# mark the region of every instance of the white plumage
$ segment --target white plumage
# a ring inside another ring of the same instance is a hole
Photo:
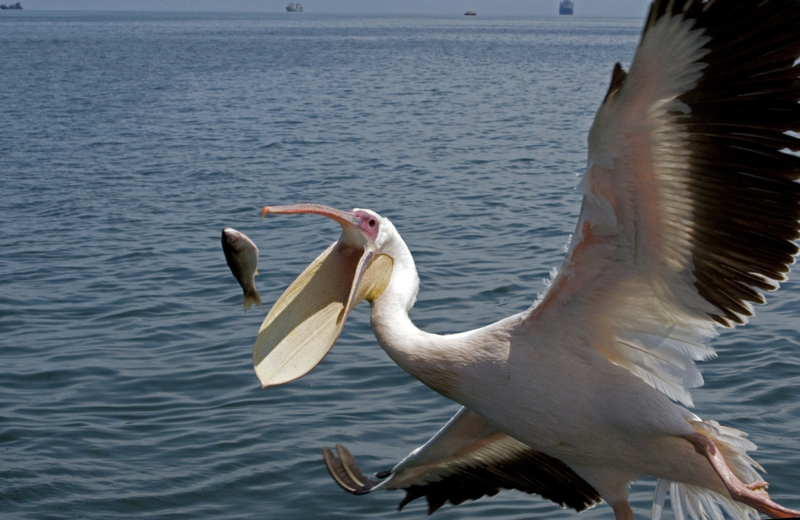
[[[584,198],[580,216],[565,259],[543,295],[530,309],[485,327],[444,337],[419,330],[407,316],[417,297],[419,280],[412,255],[391,222],[370,210],[339,211],[316,205],[266,207],[264,213],[317,213],[334,219],[344,227],[341,239],[322,254],[283,294],[263,323],[253,352],[256,371],[265,387],[303,376],[323,358],[337,338],[348,312],[364,298],[372,304],[371,324],[379,344],[400,367],[463,408],[437,435],[375,481],[363,476],[345,447],[323,451],[330,472],[341,486],[357,495],[383,489],[406,489],[404,503],[425,495],[431,512],[448,501],[456,504],[510,487],[537,494],[578,511],[606,500],[619,520],[634,518],[627,501],[629,482],[648,475],[658,478],[652,518],[659,519],[668,493],[676,518],[758,518],[757,510],[777,519],[799,515],[771,501],[758,475],[759,466],[746,454],[756,447],[740,432],[692,415],[690,390],[704,383],[695,363],[716,355],[708,343],[719,327],[745,323],[755,303],[763,303],[762,291],[776,289],[799,250],[794,242],[800,235],[800,158],[785,151],[800,148],[798,140],[786,132],[800,130],[800,82],[795,60],[800,54],[800,3],[794,0],[656,0],[629,73],[616,66],[607,95],[590,130],[588,168],[579,186]]]

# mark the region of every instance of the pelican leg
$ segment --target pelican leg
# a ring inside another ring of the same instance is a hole
[[[795,518],[800,516],[800,512],[786,508],[772,501],[766,491],[767,483],[762,481],[745,484],[732,472],[714,443],[707,437],[699,433],[694,433],[685,437],[694,447],[697,452],[707,458],[734,500],[741,502],[772,518]]]
[[[624,501],[619,501],[611,504],[613,510],[615,514],[615,520],[634,520],[635,518],[632,510],[628,503],[625,499]]]

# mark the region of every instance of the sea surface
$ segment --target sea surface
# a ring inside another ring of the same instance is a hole
[[[0,516],[5,519],[413,519],[427,516],[423,499],[396,513],[402,491],[354,497],[337,488],[323,465],[320,448],[342,442],[354,452],[365,472],[383,471],[432,436],[458,408],[395,366],[378,346],[368,324],[368,304],[355,310],[330,355],[306,377],[281,387],[261,389],[252,369],[251,346],[268,308],[301,270],[339,235],[338,225],[318,216],[259,217],[263,205],[302,202],[370,208],[391,219],[415,255],[422,286],[411,318],[423,329],[446,334],[480,326],[527,308],[542,290],[549,271],[560,263],[581,202],[574,188],[585,165],[587,131],[606,90],[615,61],[629,65],[643,21],[631,19],[340,16],[319,14],[125,13],[5,11],[0,18]],[[760,448],[754,457],[766,468],[772,497],[800,509],[800,277],[794,275],[745,328],[725,332],[714,343],[721,357],[701,365],[707,384],[694,392],[697,414],[747,431]],[[565,519],[579,516],[533,496],[509,491],[438,512],[437,519]],[[228,269],[219,242],[222,227],[233,226],[251,237],[260,248],[259,289],[266,308],[242,312],[242,292]],[[632,501],[638,517],[649,517],[653,480],[634,484]],[[613,518],[604,504],[580,516],[587,519]]]

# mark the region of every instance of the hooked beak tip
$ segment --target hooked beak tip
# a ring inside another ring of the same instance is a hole
[[[266,214],[270,213],[270,206],[266,206],[262,209],[261,214],[262,218],[266,216]]]

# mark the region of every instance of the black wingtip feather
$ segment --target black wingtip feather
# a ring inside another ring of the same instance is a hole
[[[799,250],[793,241],[800,236],[800,170],[800,158],[785,151],[800,149],[800,139],[789,133],[800,129],[800,69],[796,63],[800,52],[800,3],[796,0],[715,0],[657,0],[652,4],[644,34],[664,16],[682,16],[693,21],[693,30],[701,30],[708,39],[702,74],[693,88],[678,97],[690,110],[671,114],[684,131],[685,146],[689,154],[690,197],[694,201],[692,239],[695,285],[700,295],[718,308],[708,316],[725,327],[740,324],[752,313],[746,304],[765,301],[759,291],[772,290],[776,286],[763,280],[782,281]]]
[[[335,481],[346,491],[352,494],[358,495],[367,494],[379,483],[370,479],[361,472],[352,455],[343,445],[336,444],[336,454],[326,446],[322,448],[323,456],[327,469]]]
[[[604,103],[612,95],[619,90],[624,83],[627,77],[627,73],[619,62],[617,62],[613,70],[609,88],[604,99]]]
[[[492,466],[480,464],[461,468],[435,481],[420,485],[401,486],[407,493],[398,506],[401,511],[408,503],[425,496],[428,504],[428,513],[432,514],[448,502],[457,505],[469,500],[477,500],[484,496],[495,496],[501,488],[516,489],[533,494],[538,494],[564,507],[569,507],[579,511],[587,509],[603,501],[595,489],[576,474],[564,462],[527,448],[506,461]],[[336,453],[323,446],[323,457],[330,474],[339,485],[351,494],[360,495],[371,492],[380,482],[374,481],[363,475],[350,452],[344,446],[336,444]],[[391,472],[381,472],[375,476],[382,479],[391,476]],[[399,489],[391,486],[385,489]]]

